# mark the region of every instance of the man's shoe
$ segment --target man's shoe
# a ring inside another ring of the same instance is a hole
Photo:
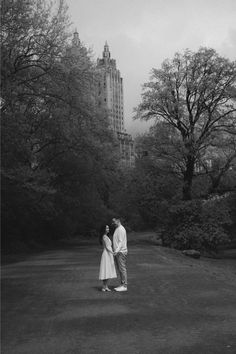
[[[120,292],[127,291],[127,287],[122,285],[114,289],[115,291]]]
[[[122,286],[123,288],[123,285],[119,285],[119,286],[113,289],[116,291],[119,291],[117,290],[121,288]]]

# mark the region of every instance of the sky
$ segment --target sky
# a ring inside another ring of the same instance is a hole
[[[72,29],[77,29],[82,43],[88,48],[92,48],[94,60],[102,56],[105,40],[108,43],[112,58],[116,60],[117,67],[120,71],[124,84],[124,99],[125,129],[134,137],[148,130],[150,123],[133,120],[133,109],[141,102],[142,85],[149,81],[151,68],[160,68],[162,62],[167,58],[171,59],[176,52],[183,52],[186,48],[196,51],[202,46],[214,48],[219,54],[231,60],[236,60],[236,0],[230,0],[97,0],[67,0],[68,9],[72,22]]]

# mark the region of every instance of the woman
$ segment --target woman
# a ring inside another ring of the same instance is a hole
[[[99,276],[99,280],[103,280],[103,284],[102,291],[111,291],[108,286],[108,280],[112,278],[116,278],[117,276],[114,261],[112,246],[112,243],[108,235],[109,233],[109,227],[110,226],[106,225],[101,228],[101,230],[99,240],[101,245],[103,245],[103,252],[101,258]]]

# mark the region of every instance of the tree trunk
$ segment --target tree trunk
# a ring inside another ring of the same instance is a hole
[[[211,180],[211,185],[208,192],[209,194],[213,194],[213,193],[217,192],[218,186],[219,186],[222,175],[217,175],[219,176],[214,177],[216,176],[212,177],[214,176],[210,176]]]
[[[192,156],[188,156],[187,158],[186,169],[184,174],[183,187],[183,200],[191,200],[192,198],[192,184],[194,173],[194,168],[195,160]]]
[[[236,155],[236,154],[233,154],[226,162],[224,166],[220,168],[219,166],[218,169],[219,170],[214,171],[209,175],[211,180],[211,186],[209,189],[209,194],[211,194],[217,192],[217,190],[220,184],[222,178],[229,169],[232,162]],[[215,174],[213,173],[215,172]]]

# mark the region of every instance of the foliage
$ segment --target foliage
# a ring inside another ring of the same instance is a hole
[[[168,164],[161,164],[154,159],[150,151],[148,143],[149,139],[149,136],[144,135],[136,138],[136,150],[137,154],[135,167],[121,176],[117,184],[122,185],[122,190],[116,191],[113,196],[114,200],[114,205],[118,205],[121,214],[126,216],[132,229],[136,230],[156,227],[160,220],[163,206],[163,202],[172,200],[174,198],[180,198],[180,181],[175,174],[169,174],[170,170]]]
[[[231,221],[232,219],[232,224],[228,226],[228,231],[231,236],[232,241],[234,242],[234,247],[236,243],[236,192],[232,192],[230,193],[229,193],[227,198],[228,202],[229,209],[230,215]]]
[[[186,229],[182,229],[175,237],[175,239],[172,245],[174,248],[181,249],[191,249],[209,251],[216,251],[218,246],[225,243],[229,242],[229,237],[225,231],[221,227],[211,224],[204,224],[202,225],[192,225]]]
[[[230,206],[227,198],[220,198],[218,199],[207,200],[203,202],[199,200],[189,201],[183,201],[174,205],[169,206],[166,214],[166,218],[163,221],[163,227],[161,235],[163,245],[179,249],[188,249],[205,250],[207,251],[212,250],[216,251],[218,246],[225,243],[230,242],[230,238],[227,232],[227,227],[232,224],[232,221],[230,213]]]
[[[184,198],[200,196],[202,185],[206,184],[206,194],[221,189],[222,194],[229,186],[234,187],[235,135],[234,103],[235,97],[235,64],[219,57],[213,50],[203,49],[196,53],[186,52],[182,55],[177,54],[172,62],[165,61],[161,70],[153,70],[153,81],[148,84],[138,111],[144,118],[157,117],[157,123],[150,131],[137,139],[136,143],[138,155],[135,168],[123,171],[119,166],[118,159],[119,144],[109,129],[107,115],[97,103],[97,81],[99,77],[89,51],[80,41],[77,32],[70,44],[70,24],[65,3],[61,0],[57,3],[46,3],[42,0],[2,0],[1,5],[1,76],[2,178],[2,249],[6,252],[15,251],[23,244],[33,246],[43,243],[49,243],[68,236],[85,235],[94,235],[96,230],[116,213],[125,216],[125,223],[129,228],[136,229],[163,227],[163,242],[179,248],[194,246],[201,248],[215,247],[225,239],[225,226],[229,228],[228,207],[215,209],[216,202],[205,207],[200,203],[178,203],[181,198],[181,190],[184,182]],[[205,157],[216,155],[214,168],[209,170]],[[195,184],[196,163],[202,172]],[[232,201],[230,207],[231,218],[235,215]],[[186,229],[191,229],[191,239]]]
[[[177,53],[172,60],[164,61],[160,70],[153,69],[151,81],[145,84],[142,102],[138,107],[136,118],[146,119],[155,118],[157,122],[165,122],[172,130],[168,137],[169,142],[164,147],[163,155],[170,158],[175,145],[177,153],[173,155],[179,159],[182,155],[181,165],[178,161],[176,166],[182,174],[183,194],[183,199],[188,200],[192,198],[192,184],[197,163],[203,164],[213,158],[212,151],[216,144],[222,149],[224,142],[220,144],[223,136],[225,141],[232,139],[231,152],[228,144],[228,157],[224,166],[227,170],[230,165],[227,161],[235,157],[235,116],[236,108],[235,104],[236,80],[236,63],[221,57],[212,49],[201,48],[195,53],[187,50],[182,54]]]
[[[89,52],[77,39],[72,45],[68,43],[69,33],[69,20],[65,3],[61,0],[57,6],[52,3],[48,5],[43,0],[3,0],[1,4],[2,25],[1,44],[2,112],[1,116],[2,124],[2,216],[3,220],[2,227],[4,232],[2,248],[8,252],[21,242],[27,243],[48,242],[71,235],[85,234],[92,228],[98,228],[110,213],[109,199],[112,182],[117,169],[117,142],[108,128],[108,120],[105,112],[98,108],[96,97],[97,74]]]

